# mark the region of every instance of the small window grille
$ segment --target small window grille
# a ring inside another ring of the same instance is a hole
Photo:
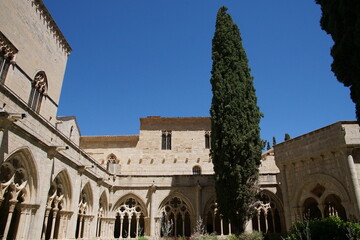
[[[198,166],[194,166],[193,169],[193,175],[201,175],[201,168]]]

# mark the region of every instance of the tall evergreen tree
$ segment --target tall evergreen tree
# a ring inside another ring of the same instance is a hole
[[[290,140],[291,137],[290,136],[287,132],[286,134],[285,132],[284,141],[286,141]]]
[[[331,54],[333,58],[333,62],[331,68],[338,80],[347,87],[350,87],[350,93],[352,101],[355,103],[356,116],[359,123],[360,123],[360,65],[359,67],[360,59],[360,0],[316,0],[316,3],[321,6],[322,14],[320,22],[322,29],[326,31],[331,36],[334,41],[334,44],[331,50]]]
[[[275,136],[274,135],[272,139],[273,141],[273,147],[277,144]]]
[[[270,144],[271,143],[267,142],[267,150],[270,150],[271,149]]]
[[[212,144],[211,155],[214,165],[216,194],[221,213],[226,217],[230,219],[235,231],[239,232],[244,230],[244,226],[250,215],[250,205],[254,201],[255,191],[254,185],[258,175],[258,169],[261,157],[261,148],[260,129],[259,125],[261,114],[257,105],[257,99],[253,83],[253,78],[250,74],[250,70],[247,57],[243,47],[239,29],[233,22],[231,17],[227,12],[227,7],[221,7],[217,13],[216,28],[212,44],[212,61],[213,59],[211,83],[213,95],[211,109],[210,109],[212,128]]]

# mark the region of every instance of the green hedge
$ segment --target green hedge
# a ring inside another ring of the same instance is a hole
[[[290,230],[285,240],[353,240],[360,239],[360,224],[358,223],[348,222],[344,221],[337,217],[328,217],[330,218],[315,219],[303,222],[299,222],[294,225]]]

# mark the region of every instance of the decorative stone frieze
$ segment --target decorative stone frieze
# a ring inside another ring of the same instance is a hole
[[[42,1],[40,0],[30,0],[32,4],[33,7],[35,7],[40,16],[44,21],[48,29],[52,32],[54,37],[63,50],[69,56],[72,50],[72,49],[54,20]]]
[[[4,53],[5,58],[10,57],[14,57],[18,51],[18,49],[6,38],[4,34],[0,31],[0,51],[1,49]]]

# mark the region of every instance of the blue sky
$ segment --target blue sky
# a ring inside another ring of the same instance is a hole
[[[210,83],[211,59],[211,42],[214,34],[216,14],[219,7],[225,5],[239,27],[252,72],[260,109],[265,116],[261,121],[261,138],[271,141],[273,135],[278,143],[283,141],[285,132],[295,137],[341,120],[355,120],[354,105],[350,99],[349,90],[336,80],[330,69],[332,59],[329,52],[332,45],[332,39],[319,27],[320,7],[312,1],[266,0],[240,0],[236,1],[224,0],[91,0],[65,0],[61,1],[43,0],[55,20],[73,49],[68,61],[59,107],[58,116],[76,115],[82,135],[131,135],[139,133],[139,118],[154,115],[165,117],[183,117],[208,116],[212,96]]]

